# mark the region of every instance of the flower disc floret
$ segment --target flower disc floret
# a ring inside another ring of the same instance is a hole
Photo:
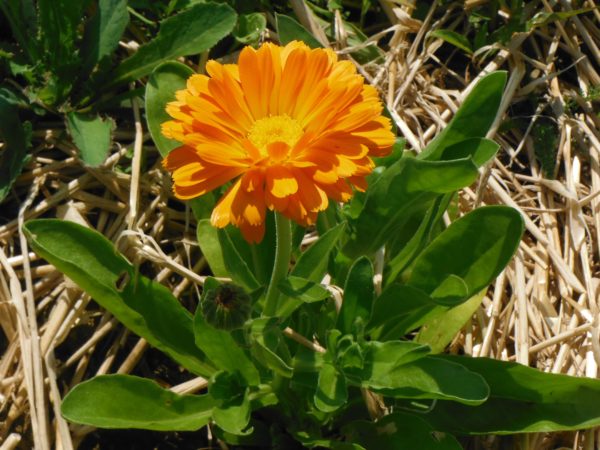
[[[344,202],[350,199],[354,189],[366,189],[366,177],[374,167],[371,157],[388,155],[394,142],[390,121],[381,115],[382,105],[374,88],[364,84],[364,80],[350,61],[340,61],[331,49],[310,49],[304,43],[294,41],[283,47],[267,43],[256,50],[251,47],[243,48],[237,64],[222,64],[210,60],[206,66],[207,75],[194,74],[188,79],[186,88],[176,93],[176,101],[167,104],[167,112],[174,119],[162,124],[162,133],[182,143],[164,159],[164,166],[172,172],[174,194],[183,200],[198,197],[227,183],[233,182],[214,209],[210,220],[214,226],[223,227],[232,224],[239,227],[247,241],[260,242],[264,234],[266,209],[274,210],[304,226],[313,225],[319,212],[327,208],[329,199]]]

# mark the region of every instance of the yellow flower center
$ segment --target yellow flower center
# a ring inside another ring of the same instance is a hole
[[[286,114],[267,117],[257,120],[252,126],[248,135],[248,138],[254,146],[266,155],[267,153],[266,149],[269,144],[276,142],[283,142],[292,148],[304,133],[303,129],[299,122]]]

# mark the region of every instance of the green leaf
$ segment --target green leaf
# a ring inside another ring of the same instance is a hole
[[[514,209],[503,206],[489,206],[476,209],[453,223],[432,241],[430,245],[415,259],[406,283],[432,296],[436,302],[450,305],[454,305],[474,295],[487,286],[502,270],[512,257],[518,246],[524,227],[521,215]],[[466,284],[467,292],[457,291],[457,278]]]
[[[397,278],[428,244],[432,239],[435,227],[441,223],[442,217],[449,204],[453,194],[446,194],[437,198],[433,203],[421,221],[418,227],[411,237],[406,236],[404,240],[400,241],[400,251],[388,261],[384,275],[384,282],[386,287],[397,280]],[[394,254],[392,246],[387,247],[385,251],[390,253],[390,257]]]
[[[379,59],[383,58],[385,54],[380,48],[375,45],[368,45],[351,53],[352,57],[360,64],[366,64],[370,62],[375,62]],[[368,36],[364,34],[360,28],[347,21],[342,21],[347,33],[347,42],[349,47],[359,46],[365,42],[368,38]]]
[[[516,363],[512,363],[485,358],[472,358],[445,355],[435,358],[463,365],[470,371],[480,374],[490,387],[490,398],[484,403],[475,407],[469,407],[452,402],[438,401],[430,413],[422,416],[438,430],[466,434],[508,434],[526,432],[548,432],[572,430],[595,427],[600,425],[600,380],[596,379],[572,377],[560,374],[548,374]]]
[[[112,137],[111,135],[115,125],[113,120],[109,118],[105,120],[98,115],[84,114],[76,112],[71,112],[66,115],[67,128],[81,154],[81,158],[86,165],[93,166],[97,166],[103,163],[108,155],[111,145]]]
[[[482,290],[479,294],[475,295],[465,302],[458,305],[446,311],[440,311],[440,314],[429,318],[421,327],[414,341],[430,346],[432,353],[441,353],[480,306],[487,290]]]
[[[197,4],[161,22],[161,27],[157,35],[153,40],[139,48],[137,52],[125,60],[115,69],[105,87],[112,87],[148,75],[160,63],[180,57],[201,53],[208,50],[231,32],[236,22],[236,13],[227,4],[207,3]]]
[[[0,203],[4,199],[9,192],[12,185],[15,180],[20,174],[27,159],[27,152],[31,144],[31,138],[30,127],[25,127],[19,119],[17,107],[11,103],[8,97],[11,94],[3,88],[0,91],[0,137],[4,142],[4,147],[0,155]]]
[[[203,195],[189,200],[188,200],[187,204],[189,205],[196,220],[199,221],[210,218],[213,209],[216,204],[215,196],[213,192],[208,192]]]
[[[213,418],[218,426],[227,432],[237,435],[249,434],[253,429],[243,432],[247,427],[250,419],[251,407],[251,403],[249,397],[249,389],[239,383],[237,377],[229,373],[219,372],[212,377],[209,387],[209,395],[218,400],[220,400],[213,410],[212,413]]]
[[[197,227],[197,238],[202,254],[206,259],[214,276],[219,277],[229,277],[229,273],[227,272],[219,239],[218,230],[211,224],[210,219],[203,219],[198,222]]]
[[[365,257],[361,257],[352,265],[345,283],[343,302],[337,320],[336,328],[344,333],[355,333],[354,325],[357,320],[361,320],[364,326],[369,320],[375,292],[373,283],[374,269],[369,259]]]
[[[457,361],[452,361],[431,356],[424,356],[408,364],[399,365],[392,370],[373,370],[369,379],[363,379],[362,386],[384,395],[397,398],[420,398],[449,400],[470,405],[478,405],[482,403],[488,398],[489,390],[484,378],[477,373],[469,370]]]
[[[281,279],[277,286],[284,297],[279,300],[277,312],[275,316],[282,320],[287,317],[301,305],[304,303],[311,303],[321,301],[327,299],[330,295],[329,291],[321,285],[299,277],[291,276]]]
[[[255,386],[260,383],[260,375],[251,360],[242,349],[238,345],[232,336],[231,332],[214,328],[205,321],[199,307],[194,317],[194,329],[195,343],[219,369],[234,373],[238,372],[248,385]]]
[[[162,156],[165,157],[171,150],[182,145],[180,142],[164,137],[161,132],[161,124],[172,119],[167,113],[165,108],[168,102],[175,101],[175,95],[176,91],[186,88],[186,81],[194,72],[191,68],[181,63],[173,61],[169,61],[161,64],[155,68],[150,77],[146,86],[145,103],[148,128],[155,144]]]
[[[309,280],[316,283],[320,282],[327,271],[328,260],[331,252],[334,249],[344,230],[345,223],[340,223],[329,230],[325,233],[305,251],[301,255],[291,272],[291,275]]]
[[[496,142],[485,138],[469,138],[448,146],[443,151],[440,159],[445,161],[450,160],[459,159],[467,157],[471,157],[475,165],[481,167],[492,159],[496,154],[500,147]]]
[[[279,39],[282,45],[285,45],[292,41],[296,40],[301,41],[311,48],[322,48],[323,46],[311,33],[293,18],[285,15],[276,13],[276,22]]]
[[[46,72],[46,82],[44,88],[38,91],[39,98],[47,104],[54,105],[62,103],[66,98],[79,72],[80,66],[80,54],[77,50],[78,30],[82,21],[85,2],[78,0],[37,0],[40,42],[42,50],[41,61],[34,61],[37,63],[41,62]]]
[[[452,435],[438,433],[425,421],[415,415],[397,411],[380,419],[376,422],[370,421],[353,421],[343,427],[342,431],[349,441],[359,444],[368,449],[408,449],[431,450],[459,450],[463,448]]]
[[[225,230],[221,229],[217,230],[219,242],[223,253],[223,258],[225,266],[229,275],[233,281],[245,287],[250,291],[256,290],[260,287],[260,283],[256,279],[252,272],[234,245],[230,237]]]
[[[434,161],[440,159],[446,148],[461,141],[471,138],[483,138],[493,123],[497,114],[500,105],[507,76],[506,72],[498,71],[485,76],[475,85],[451,121],[435,139],[418,155],[418,159]]]
[[[367,330],[371,338],[383,341],[401,338],[407,333],[413,330],[432,317],[448,310],[448,307],[439,306],[432,298],[420,290],[409,286],[395,283],[388,286],[374,303],[371,319],[367,326]]]
[[[471,184],[478,176],[477,168],[470,158],[448,161],[422,161],[414,158],[404,157],[384,171],[383,173],[367,192],[365,203],[358,217],[349,221],[350,236],[342,252],[351,257],[373,253],[383,245],[415,214],[426,210],[440,194],[449,193]]]
[[[321,411],[326,412],[333,412],[337,410],[347,402],[348,395],[345,376],[341,373],[330,363],[324,363],[319,372],[317,388],[314,397],[315,406]]]
[[[251,433],[242,435],[238,434],[229,433],[217,427],[212,430],[217,438],[229,444],[233,445],[251,447],[260,447],[267,448],[272,445],[272,439],[269,428],[265,422],[254,418],[250,418],[249,427],[252,431]]]
[[[33,0],[6,0],[0,2],[0,9],[10,26],[13,36],[20,46],[26,53],[29,62],[36,63],[39,57],[40,49],[38,48],[37,33],[32,33],[31,30],[37,30],[37,22],[36,7]]]
[[[278,318],[259,318],[252,321],[251,328],[252,347],[251,348],[253,356],[262,364],[276,373],[286,378],[290,378],[293,374],[293,369],[290,365],[291,359],[281,331],[278,327]]]
[[[38,0],[38,14],[41,37],[45,52],[45,56],[49,58],[54,68],[59,67],[71,58],[72,54],[75,50],[75,42],[77,38],[77,28],[83,17],[83,11],[84,3],[78,0]]]
[[[97,3],[97,9],[85,27],[83,39],[81,46],[81,54],[83,58],[81,70],[79,77],[81,79],[88,76],[97,64],[107,58],[115,51],[122,36],[129,22],[129,18],[126,0],[99,0]]]
[[[401,366],[409,364],[422,358],[429,354],[429,346],[407,341],[400,341],[399,340],[386,342],[370,341],[363,345],[363,350],[364,360],[363,367],[358,371],[347,370],[347,374],[355,380],[358,378],[363,384],[368,383],[371,385],[385,384],[390,377],[393,377],[396,370]]]
[[[534,17],[527,21],[526,31],[530,31],[538,27],[544,26],[551,22],[556,21],[565,21],[570,18],[581,14],[589,12],[594,10],[596,8],[581,8],[583,9],[569,10],[571,11],[548,12],[541,12],[537,13]]]
[[[212,415],[217,425],[225,431],[237,435],[241,435],[251,433],[252,429],[245,431],[250,420],[251,406],[248,395],[248,389],[245,390],[245,395],[237,397],[235,401],[230,402],[225,406],[220,406],[213,408]]]
[[[428,37],[433,38],[439,38],[464,51],[470,55],[474,53],[470,43],[467,38],[463,35],[451,30],[441,29],[437,29],[428,33]]]
[[[62,415],[71,422],[99,427],[123,429],[132,428],[161,431],[194,431],[208,424],[215,401],[209,396],[179,395],[162,388],[156,383],[147,379],[128,375],[102,375],[81,383],[68,393],[61,406]]]
[[[263,13],[251,13],[249,14],[243,14],[239,16],[236,26],[232,32],[233,35],[237,41],[243,44],[249,44],[257,42],[263,32],[266,28],[267,22]]]
[[[335,450],[366,450],[365,448],[357,444],[350,442],[344,442],[332,439],[324,439],[319,436],[312,435],[305,431],[300,431],[293,433],[294,439],[303,444],[305,448],[323,448]]]
[[[191,371],[203,376],[209,376],[216,370],[194,343],[193,318],[186,309],[182,307],[167,288],[140,275],[135,269],[114,247],[112,243],[99,233],[72,222],[52,219],[30,220],[24,226],[24,231],[33,250],[70,278],[103,307],[109,311],[130,330],[144,338],[151,344]]]

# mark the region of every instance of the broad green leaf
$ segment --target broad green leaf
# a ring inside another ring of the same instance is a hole
[[[229,277],[229,274],[226,268],[220,243],[217,229],[210,223],[210,219],[202,219],[197,224],[197,240],[201,250],[202,254],[206,259],[208,263],[213,275],[217,277]]]
[[[386,342],[370,341],[364,344],[363,348],[364,362],[363,368],[357,371],[348,370],[347,374],[355,381],[360,378],[359,382],[366,383],[376,386],[380,383],[386,383],[386,380],[394,376],[395,371],[400,367],[418,360],[429,354],[429,346],[407,341],[400,341],[399,340]]]
[[[199,308],[194,317],[194,329],[195,343],[219,369],[234,373],[238,371],[241,376],[249,385],[254,386],[260,384],[260,376],[256,368],[251,360],[240,346],[236,342],[232,336],[231,332],[215,328],[205,321]]]
[[[112,243],[99,233],[72,222],[52,219],[30,220],[25,224],[24,231],[33,250],[70,278],[103,307],[109,311],[130,330],[144,338],[151,344],[191,371],[203,376],[208,376],[216,370],[204,354],[194,345],[193,317],[173,296],[167,288],[140,275],[135,269],[114,247]]]
[[[386,265],[386,271],[383,278],[386,287],[395,282],[397,278],[426,246],[431,241],[434,228],[439,224],[449,204],[453,194],[446,194],[437,198],[433,203],[421,221],[418,227],[411,237],[396,241],[391,245],[386,248],[386,253],[389,253],[391,258]],[[396,246],[401,248],[392,258]]]
[[[108,57],[115,51],[122,36],[129,22],[129,18],[126,0],[99,0],[97,3],[97,9],[85,27],[83,39],[81,46],[81,54],[83,58],[80,75],[80,79],[86,77],[91,73],[95,66]]]
[[[362,334],[357,338],[351,334],[346,334],[337,341],[335,351],[335,366],[344,371],[350,371],[360,370],[365,367],[365,357],[364,352],[361,346],[357,341],[358,338],[362,343]]]
[[[600,380],[545,373],[516,363],[512,363],[485,358],[472,358],[445,355],[435,357],[441,360],[461,364],[469,370],[482,376],[490,388],[490,398],[484,403],[474,407],[439,400],[432,411],[422,417],[438,430],[462,434],[508,434],[526,432],[549,432],[596,427],[600,425]]]
[[[414,341],[430,346],[432,353],[441,353],[480,306],[483,298],[486,292],[483,289],[480,293],[475,295],[465,302],[453,307],[446,311],[442,310],[438,315],[434,316],[430,315],[427,321],[421,327]]]
[[[367,331],[371,338],[384,341],[402,338],[407,333],[413,330],[426,321],[439,314],[447,311],[449,307],[439,305],[429,296],[422,291],[407,285],[395,284],[390,284],[374,302],[371,319],[367,326]]]
[[[302,41],[311,48],[322,48],[323,46],[311,33],[293,18],[285,15],[276,13],[276,22],[279,39],[282,45],[285,45],[294,40]]]
[[[318,372],[325,362],[325,357],[323,353],[319,353],[300,345],[293,358],[292,363],[296,375],[300,372]]]
[[[301,305],[305,303],[311,303],[321,301],[327,299],[330,295],[329,291],[319,284],[313,282],[299,277],[290,276],[280,280],[277,286],[283,296],[279,301],[277,311],[275,316],[281,319],[288,317],[293,312]]]
[[[218,426],[227,432],[238,435],[248,434],[252,431],[251,427],[249,430],[245,430],[248,426],[251,410],[251,404],[248,397],[248,391],[246,388],[244,396],[238,396],[235,400],[230,402],[226,405],[215,407],[212,412],[212,416]]]
[[[445,161],[463,158],[470,156],[475,164],[480,168],[494,157],[499,149],[499,144],[491,140],[484,138],[469,138],[448,146],[442,152],[440,159]]]
[[[278,327],[278,318],[259,318],[252,321],[251,328],[251,335],[252,343],[251,350],[254,358],[266,367],[272,370],[276,373],[286,378],[290,378],[293,374],[293,369],[291,366],[291,357],[284,341],[281,331]]]
[[[238,227],[229,227],[226,229],[234,245],[246,263],[251,269],[253,275],[261,285],[269,285],[272,276],[276,245],[275,213],[271,211],[267,211],[265,221],[265,233],[261,243],[252,244],[247,242],[240,231]]]
[[[283,294],[306,303],[310,303],[323,300],[329,297],[329,291],[321,285],[299,277],[290,276],[281,280],[278,284],[278,288]]]
[[[223,253],[223,258],[225,266],[229,275],[233,281],[245,287],[250,291],[258,289],[260,285],[250,269],[234,245],[230,237],[226,231],[222,229],[217,230],[219,242]]]
[[[77,50],[78,30],[83,19],[83,14],[85,3],[80,0],[38,0],[37,5],[39,28],[39,41],[43,51],[40,56],[40,60],[34,63],[41,63],[45,71],[45,86],[37,92],[38,97],[45,103],[49,105],[57,105],[62,103],[68,95],[80,71],[81,56]]]
[[[451,30],[443,29],[437,29],[428,33],[428,37],[433,38],[438,38],[443,40],[464,51],[470,55],[474,53],[470,43],[467,38],[463,35]]]
[[[344,230],[345,223],[340,223],[332,228],[324,234],[314,243],[307,250],[303,252],[291,272],[292,276],[303,278],[316,283],[320,282],[327,271],[327,267],[330,253],[334,249]]]
[[[397,411],[380,419],[376,422],[370,421],[358,421],[350,422],[342,428],[343,434],[347,436],[347,440],[359,444],[368,449],[407,449],[430,450],[459,450],[463,448],[452,435],[439,433],[425,421],[415,415]]]
[[[71,422],[99,427],[123,429],[132,428],[161,431],[194,431],[208,424],[216,400],[207,395],[179,395],[163,388],[151,380],[128,375],[102,375],[79,384],[68,393],[61,406],[62,415]]]
[[[37,30],[37,21],[36,6],[33,0],[6,0],[0,2],[0,8],[10,27],[14,38],[25,52],[28,60],[33,63],[37,62],[41,50],[38,46],[37,33],[32,33],[31,30]]]
[[[157,35],[153,40],[139,48],[137,52],[122,62],[111,75],[110,80],[106,83],[106,87],[111,87],[146,76],[160,63],[180,57],[201,53],[211,48],[231,32],[236,22],[236,13],[227,4],[207,3],[197,4],[175,15],[164,20]]]
[[[416,258],[410,270],[406,283],[432,296],[436,302],[451,305],[455,304],[472,296],[487,286],[501,271],[512,257],[518,246],[524,227],[522,218],[516,210],[503,206],[489,206],[476,209],[453,223],[443,232],[433,240],[429,246]],[[469,291],[463,296],[458,290],[457,278],[462,279]]]
[[[217,438],[227,443],[232,445],[252,447],[260,447],[267,448],[272,445],[272,438],[267,424],[259,419],[251,418],[249,423],[249,427],[252,431],[250,434],[244,435],[229,433],[217,427],[212,430]]]
[[[368,191],[363,208],[357,218],[349,221],[350,237],[342,251],[350,257],[373,253],[383,245],[416,213],[425,211],[439,195],[449,193],[471,184],[478,176],[477,168],[470,158],[447,161],[422,161],[414,158],[404,157],[385,170]]]
[[[477,373],[466,368],[457,361],[452,361],[431,356],[425,356],[407,364],[403,364],[393,368],[393,370],[373,370],[370,378],[362,380],[363,387],[386,396],[398,398],[420,398],[449,400],[470,405],[479,405],[487,399],[489,394],[489,389],[483,377]]]
[[[175,101],[175,95],[176,91],[186,88],[186,81],[194,72],[191,68],[181,63],[173,61],[169,61],[161,64],[155,68],[150,77],[146,86],[145,103],[148,128],[157,148],[164,158],[173,149],[182,145],[177,141],[164,137],[161,132],[161,124],[172,119],[166,112],[166,106],[168,102]]]
[[[243,431],[247,428],[250,419],[251,407],[251,403],[249,397],[249,388],[240,384],[237,376],[230,373],[220,372],[212,376],[209,388],[209,394],[218,401],[212,412],[212,416],[218,426],[227,432],[237,435],[249,434],[252,430]]]
[[[345,376],[341,373],[330,363],[325,363],[319,372],[317,387],[314,397],[315,406],[321,411],[326,412],[333,412],[337,410],[347,402],[348,395]]]
[[[76,112],[71,112],[66,115],[67,128],[81,154],[81,158],[86,165],[93,166],[97,166],[103,163],[108,155],[111,146],[112,134],[115,125],[112,119],[103,119],[98,115],[85,114]]]
[[[451,121],[435,139],[418,155],[419,159],[434,161],[440,159],[446,148],[461,141],[471,138],[484,138],[495,119],[500,105],[507,76],[506,72],[498,71],[485,76],[475,85]]]
[[[187,201],[188,206],[189,205],[196,220],[199,221],[210,218],[213,209],[216,204],[215,195],[213,192],[208,192],[199,197],[194,198]]]
[[[79,0],[38,0],[37,4],[38,8],[38,14],[41,38],[45,52],[45,57],[48,58],[52,68],[56,69],[63,65],[71,59],[76,48],[75,43],[77,39],[77,28],[82,20],[84,3]]]
[[[243,14],[238,17],[237,23],[232,32],[232,34],[238,42],[245,44],[249,44],[257,42],[263,32],[266,28],[267,22],[264,14],[258,13],[251,13],[249,14]]]
[[[31,138],[30,127],[25,127],[19,119],[17,107],[11,103],[8,97],[10,93],[0,88],[0,138],[4,143],[4,147],[0,155],[0,203],[6,197],[14,181],[20,174],[27,159],[27,151],[31,144]]]
[[[469,288],[465,281],[460,277],[454,274],[448,274],[430,294],[431,298],[436,302],[447,305],[452,305],[459,301],[467,298],[469,294]]]
[[[361,320],[363,325],[369,321],[375,292],[373,283],[374,269],[369,259],[365,257],[360,257],[352,266],[349,272],[344,288],[344,293],[343,302],[337,320],[336,328],[345,333],[355,333],[354,324],[357,319]]]

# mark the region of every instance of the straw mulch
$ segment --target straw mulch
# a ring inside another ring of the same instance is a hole
[[[387,49],[384,65],[359,67],[361,72],[380,92],[409,148],[418,152],[447,124],[473,84],[485,74],[498,69],[509,70],[509,79],[500,117],[488,135],[502,145],[497,159],[482,171],[479,182],[460,193],[459,204],[462,214],[481,204],[506,204],[518,209],[526,220],[526,233],[515,258],[489,289],[481,307],[449,346],[451,351],[520,362],[545,371],[597,378],[600,353],[598,320],[600,228],[600,49],[600,10],[562,21],[552,21],[527,33],[513,34],[508,44],[485,47],[471,57],[438,39],[427,39],[427,32],[436,29],[464,30],[466,14],[482,0],[469,0],[439,7],[435,1],[424,21],[414,20],[409,2],[395,2],[381,1],[391,25],[368,41]],[[146,128],[137,102],[119,118],[113,151],[102,168],[83,167],[62,123],[46,123],[34,130],[32,159],[0,210],[0,450],[19,448],[75,448],[83,442],[86,448],[126,448],[110,442],[111,436],[124,446],[129,432],[109,433],[67,424],[58,411],[61,397],[80,381],[105,373],[133,373],[158,380],[178,392],[195,392],[205,388],[205,380],[192,378],[121,325],[53,267],[29,250],[19,225],[34,217],[58,217],[76,221],[101,232],[145,272],[170,288],[191,310],[195,306],[197,287],[202,286],[205,263],[195,242],[194,219],[185,206],[170,197],[168,176],[161,170],[158,156]],[[596,430],[552,435],[536,434],[514,440],[514,448],[543,449],[596,449],[600,443]],[[181,435],[149,433],[133,435],[149,449],[170,441],[164,448],[187,448]],[[323,34],[301,0],[291,2],[304,25],[322,40]],[[343,22],[337,21],[335,50],[349,54]],[[503,439],[491,437],[469,443],[472,448],[499,448]],[[554,6],[555,11],[569,11],[571,2],[563,0]],[[551,12],[550,1],[542,0],[537,6]],[[143,157],[150,170],[140,173]],[[593,0],[583,6],[598,7]]]

